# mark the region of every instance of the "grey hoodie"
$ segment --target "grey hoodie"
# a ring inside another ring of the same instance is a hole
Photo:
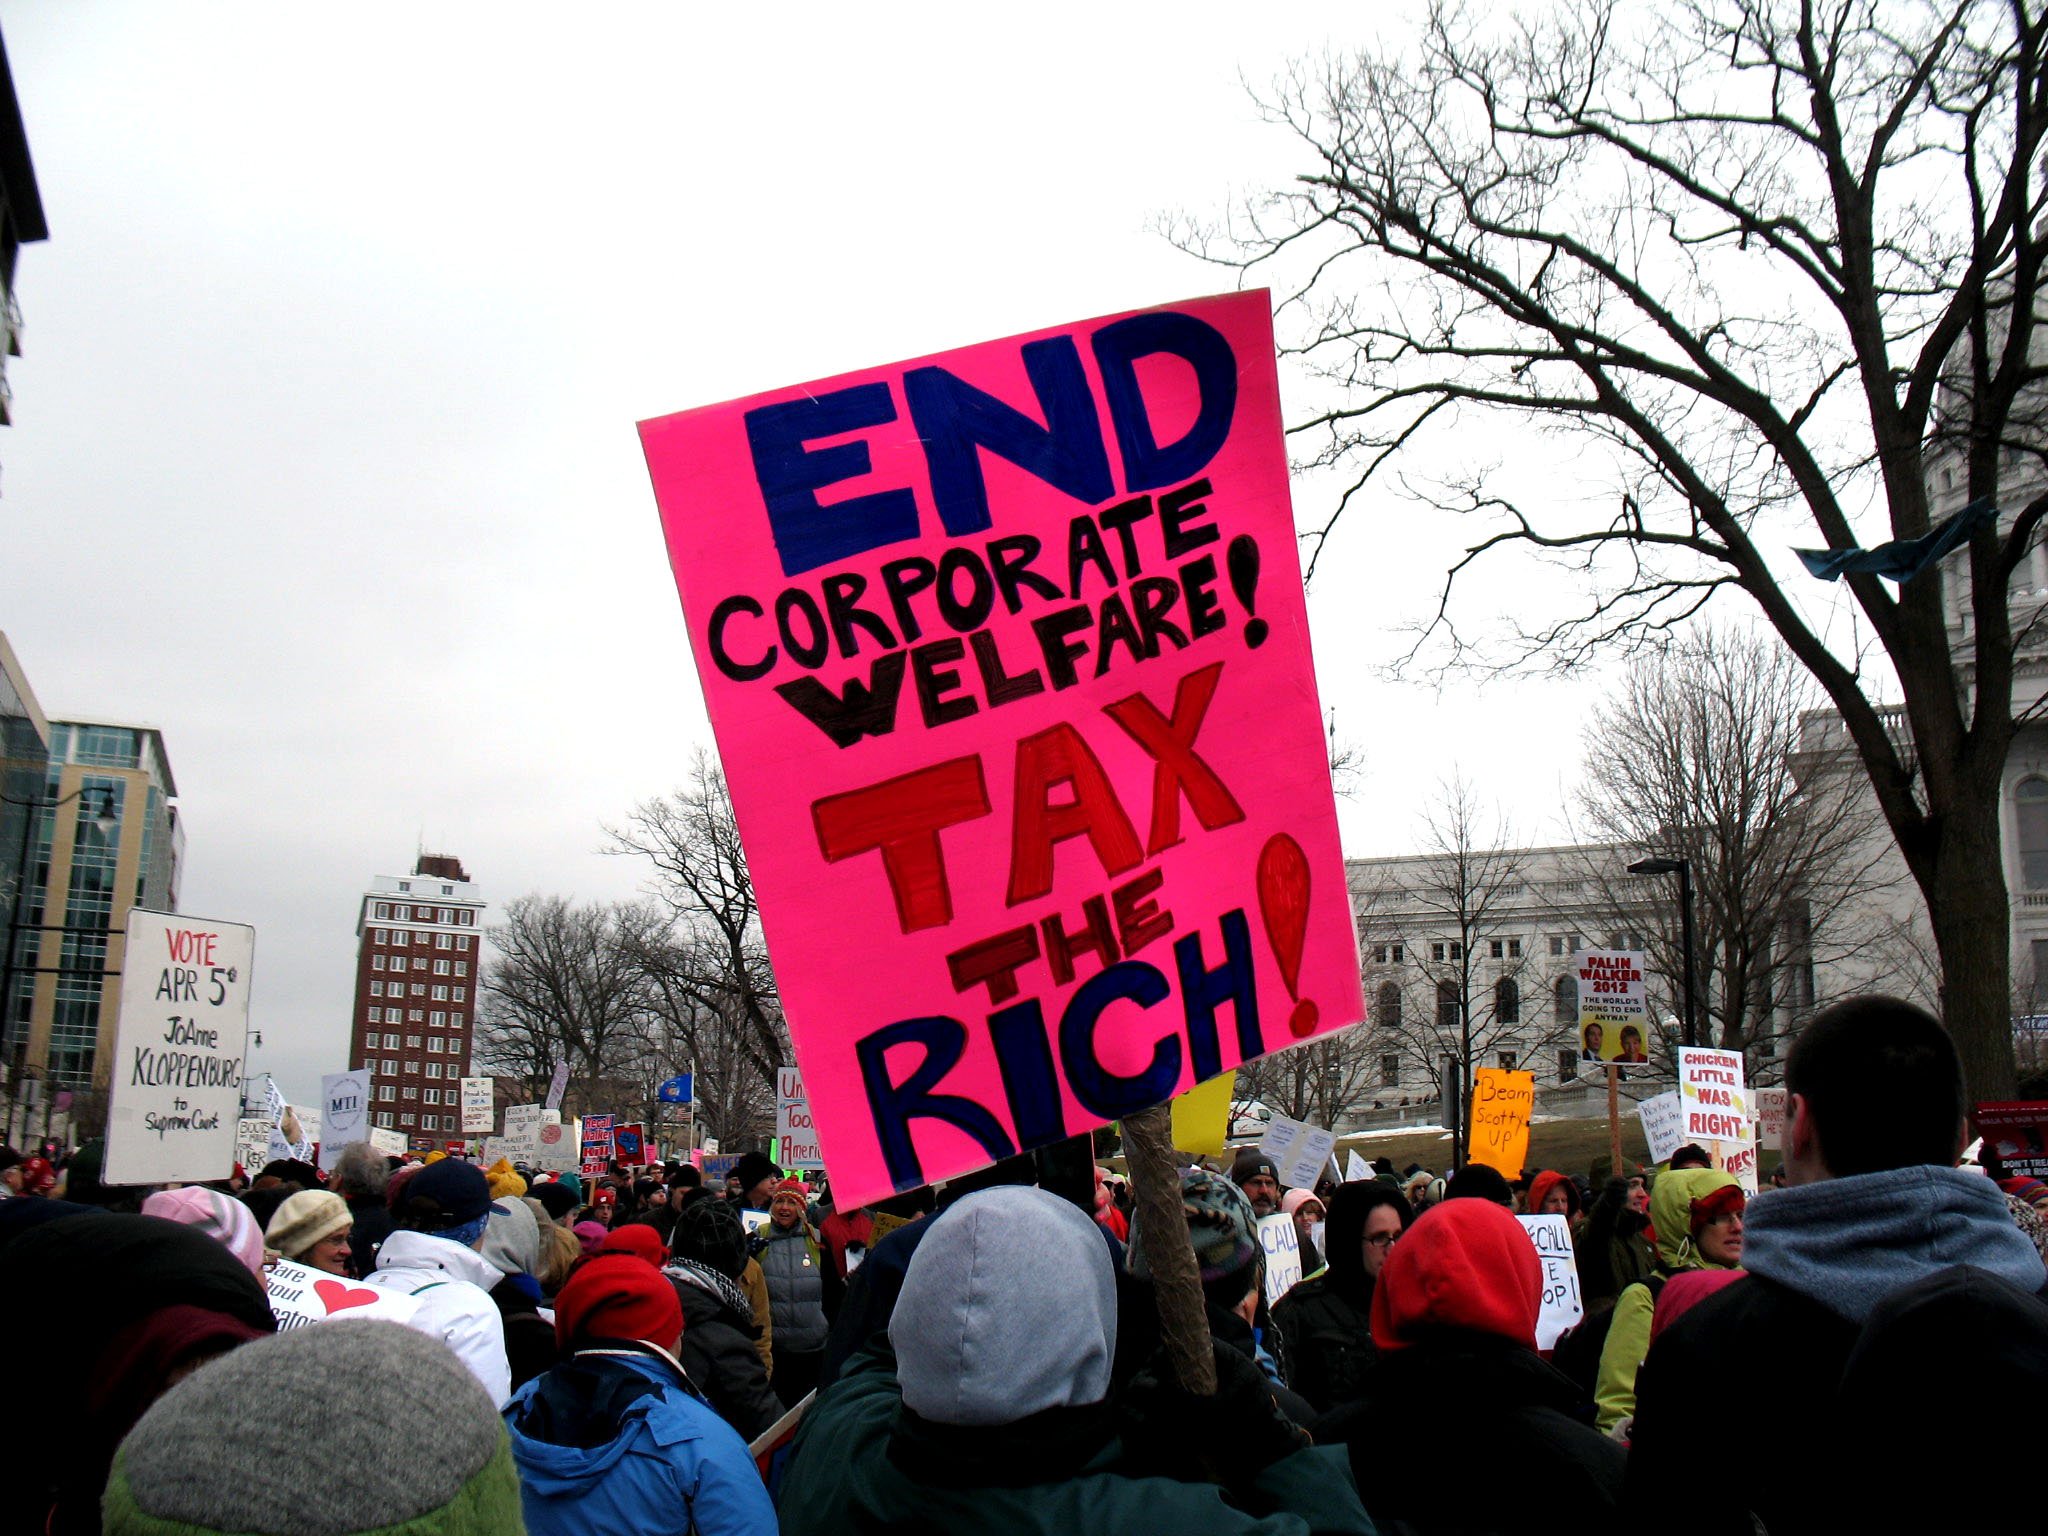
[[[1924,1165],[1828,1180],[1767,1193],[1752,1201],[1746,1213],[1742,1268],[1807,1296],[1859,1326],[1885,1296],[1944,1269],[1962,1263],[1989,1272],[2032,1294],[2048,1282],[2041,1257],[2011,1219],[2001,1192],[1991,1180],[1973,1171]]]
[[[1109,1253],[1095,1224],[1067,1201],[1035,1188],[1005,1186],[970,1194],[936,1217],[911,1259],[888,1329],[904,1404],[933,1423],[986,1426],[1012,1423],[1048,1408],[1096,1403],[1108,1396],[1117,1332],[1114,1280]]]

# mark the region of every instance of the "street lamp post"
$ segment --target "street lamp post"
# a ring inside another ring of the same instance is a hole
[[[1679,881],[1682,934],[1683,1003],[1682,1022],[1684,1045],[1691,1047],[1698,1045],[1695,1006],[1693,894],[1689,858],[1653,857],[1641,860],[1628,866],[1629,873],[1641,875],[1677,874]]]

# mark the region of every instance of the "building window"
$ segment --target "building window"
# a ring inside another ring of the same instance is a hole
[[[431,1061],[426,1064],[426,1076],[430,1078],[440,1078],[442,1074],[442,1063],[438,1061]]]
[[[457,949],[465,952],[469,950],[470,946],[470,939],[468,935],[458,935]]]
[[[1558,1052],[1558,1074],[1560,1082],[1571,1082],[1577,1072],[1578,1055],[1575,1050],[1568,1048],[1560,1048]]]
[[[387,969],[387,958],[382,954],[377,954],[372,956],[372,965],[374,970],[381,971]]]
[[[1562,957],[1566,953],[1564,936],[1552,934],[1549,938],[1549,952],[1552,957]]]
[[[417,1076],[420,1071],[420,1064],[417,1060],[408,1059],[403,1062],[403,1074]]]
[[[407,1049],[416,1051],[422,1048],[422,1037],[416,1033],[406,1036],[405,1045]]]
[[[2029,776],[2018,783],[2015,790],[2018,841],[2023,885],[2029,889],[2048,889],[2048,781],[2038,776]]]
[[[453,974],[458,977],[466,977],[468,973],[468,966],[466,962],[459,961],[455,962]],[[1400,956],[1398,945],[1395,951],[1395,959],[1399,960]]]
[[[388,935],[386,930],[381,928],[372,929],[372,943],[381,945],[388,942]]]
[[[412,983],[410,990],[412,997],[424,997],[427,991],[427,987],[425,983]]]
[[[1400,1078],[1400,1056],[1396,1053],[1385,1053],[1380,1057],[1380,1086],[1391,1087],[1398,1086]]]
[[[1437,987],[1437,1011],[1439,1028],[1451,1031],[1458,1030],[1460,1010],[1458,990],[1454,982],[1440,981]]]
[[[453,1001],[460,1003],[466,1001],[466,987],[457,986],[453,988]]]
[[[443,924],[451,923],[454,917],[451,909],[442,908],[438,910],[438,921]],[[443,893],[448,894],[450,888],[443,886]]]
[[[1579,1010],[1576,977],[1567,973],[1557,977],[1554,983],[1553,1002],[1556,1021],[1576,1028]]]
[[[380,997],[383,995],[383,985],[382,981],[374,980],[370,983],[370,995]]]
[[[389,1084],[379,1085],[377,1092],[378,1102],[392,1102],[396,1096],[396,1090],[394,1086]]]
[[[1432,943],[1431,948],[1432,961],[1438,963],[1444,962],[1446,955],[1446,945],[1441,941]]]
[[[1513,1051],[1505,1051],[1497,1053],[1498,1066],[1502,1070],[1510,1071],[1514,1070],[1517,1058],[1517,1053]]]
[[[430,1036],[427,1041],[427,1048],[430,1053],[442,1053],[444,1043],[442,1037],[436,1036]]]
[[[400,1064],[398,1060],[386,1057],[383,1061],[382,1069],[385,1074],[395,1076],[400,1073]]]
[[[1490,941],[1490,958],[1497,960],[1505,958],[1505,941],[1498,939]]]
[[[1376,1022],[1383,1027],[1399,1027],[1402,1016],[1402,1000],[1400,988],[1394,982],[1383,982],[1377,990]]]
[[[406,968],[406,957],[393,955],[389,959],[388,970],[395,972],[404,972]],[[374,963],[377,968],[385,968],[383,956],[376,956]]]
[[[378,1113],[374,1118],[378,1128],[389,1129],[393,1128],[393,1116],[388,1113]]]
[[[411,944],[411,933],[406,930],[397,930],[393,932],[392,941],[396,946],[405,947]]]
[[[1518,938],[1514,938],[1507,941],[1508,959],[1522,959],[1522,941]]]
[[[432,998],[437,1001],[448,1001],[449,988],[445,985],[435,985],[432,989]]]
[[[425,1009],[412,1009],[408,1011],[408,1018],[409,1022],[418,1023],[423,1022]]]
[[[433,963],[433,975],[449,975],[449,961],[436,959]]]
[[[444,933],[436,936],[436,947],[445,950],[453,948],[453,935]]]
[[[413,1085],[405,1085],[400,1092],[403,1100],[417,1101],[419,1089]]]
[[[380,919],[388,919],[390,914],[390,908],[388,903],[376,903],[374,909],[374,916]]]
[[[431,1014],[430,1022],[436,1027],[445,1027],[447,1023],[446,1010],[433,1010]]]
[[[1498,1023],[1519,1023],[1519,987],[1513,979],[1504,977],[1497,982],[1495,988],[1495,1018]]]

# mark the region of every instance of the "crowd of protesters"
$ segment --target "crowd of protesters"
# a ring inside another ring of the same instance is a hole
[[[2030,1445],[2048,1418],[2048,1188],[1987,1161],[1960,1167],[1966,1109],[1956,1053],[1936,1019],[1902,1002],[1861,998],[1822,1012],[1791,1050],[1782,1165],[1755,1197],[1695,1147],[1660,1168],[1395,1170],[1290,1191],[1260,1151],[1182,1170],[1180,1211],[1196,1264],[1217,1390],[1187,1392],[1163,1339],[1145,1220],[1122,1173],[1097,1163],[1085,1137],[856,1211],[751,1152],[716,1189],[685,1163],[579,1175],[346,1147],[328,1171],[286,1160],[214,1185],[132,1190],[102,1184],[96,1147],[0,1155],[0,1306],[17,1328],[12,1373],[49,1432],[0,1482],[0,1531],[157,1533],[938,1531],[1013,1532],[1808,1532],[1979,1524],[2001,1506],[2002,1478],[1926,1472],[1927,1445],[1953,1426],[1987,1458]],[[406,1321],[279,1322],[268,1288],[284,1260],[339,1285],[405,1298]],[[1584,1321],[1539,1352],[1543,1267],[1517,1214],[1563,1216],[1571,1231]],[[1292,1221],[1305,1275],[1269,1296],[1259,1219]]]

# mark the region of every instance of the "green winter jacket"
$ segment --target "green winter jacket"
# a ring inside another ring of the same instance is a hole
[[[1648,1285],[1638,1282],[1624,1287],[1614,1305],[1612,1319],[1601,1354],[1595,1391],[1596,1425],[1604,1434],[1634,1414],[1636,1374],[1650,1346],[1656,1296]],[[1650,1217],[1656,1236],[1659,1275],[1666,1278],[1689,1269],[1721,1268],[1699,1254],[1691,1239],[1691,1204],[1717,1189],[1738,1183],[1734,1176],[1720,1170],[1691,1168],[1659,1174],[1652,1186]]]
[[[1309,1447],[1268,1466],[1253,1485],[1254,1508],[1239,1507],[1216,1485],[1121,1473],[1122,1450],[1105,1426],[1099,1449],[1070,1471],[1057,1466],[1049,1448],[1033,1443],[1031,1422],[980,1431],[1002,1469],[998,1482],[953,1466],[952,1476],[914,1477],[899,1426],[901,1399],[892,1356],[877,1345],[857,1355],[804,1417],[779,1493],[778,1510],[783,1536],[896,1532],[966,1533],[978,1536],[1120,1536],[1136,1532],[1172,1532],[1187,1536],[1375,1536],[1341,1447]]]

